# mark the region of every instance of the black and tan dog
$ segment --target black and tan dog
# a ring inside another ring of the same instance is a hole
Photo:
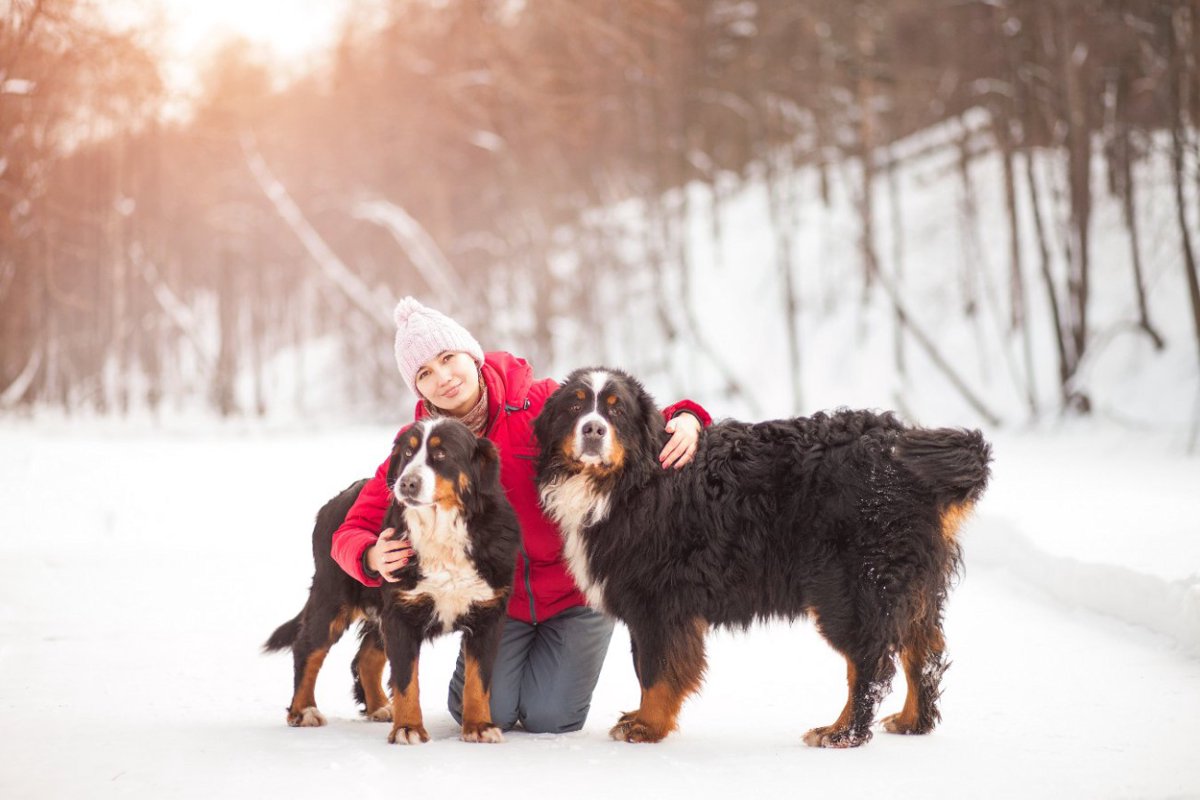
[[[386,478],[394,496],[383,525],[410,539],[415,557],[394,575],[398,580],[373,589],[348,576],[330,557],[331,538],[356,499],[364,480],[349,487],[320,509],[313,533],[315,572],[309,597],[301,612],[274,632],[263,648],[268,651],[292,648],[295,666],[294,694],[286,717],[290,726],[322,726],[326,721],[315,706],[314,684],[327,652],[354,620],[361,619],[360,647],[353,664],[356,697],[370,719],[393,721],[389,742],[415,744],[428,741],[419,702],[418,661],[421,642],[452,631],[462,631],[465,668],[462,739],[477,742],[500,742],[503,735],[490,719],[489,686],[511,586],[520,533],[517,519],[500,486],[498,452],[489,440],[476,437],[458,421],[440,419],[420,422],[400,434],[395,443]],[[380,684],[385,660],[390,662],[391,705]]]
[[[725,421],[704,432],[694,462],[683,470],[663,470],[656,457],[665,443],[660,413],[639,382],[619,370],[596,368],[575,371],[549,399],[534,426],[542,447],[537,478],[543,507],[561,526],[568,565],[591,604],[628,624],[641,691],[641,707],[619,718],[612,737],[633,742],[658,741],[674,729],[682,701],[700,685],[705,667],[705,635],[710,624],[745,628],[758,619],[812,617],[828,642],[846,658],[849,697],[835,723],[808,731],[803,740],[814,747],[852,747],[868,742],[878,704],[889,688],[898,654],[908,680],[908,694],[902,712],[883,720],[886,731],[926,734],[940,718],[936,705],[945,668],[942,616],[949,584],[959,562],[958,526],[986,487],[990,449],[978,431],[908,428],[891,415],[852,410],[756,424]]]

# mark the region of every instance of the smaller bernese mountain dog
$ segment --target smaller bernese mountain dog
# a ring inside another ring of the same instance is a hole
[[[352,665],[355,695],[369,719],[392,722],[389,743],[416,744],[428,741],[419,701],[418,660],[421,642],[454,631],[461,631],[465,668],[462,739],[472,742],[500,742],[504,738],[489,716],[491,677],[509,597],[520,534],[517,518],[500,485],[498,454],[492,441],[475,437],[463,423],[448,419],[422,420],[400,434],[395,442],[386,477],[393,494],[383,526],[410,540],[415,556],[380,587],[366,587],[344,572],[330,556],[332,538],[366,481],[356,482],[327,503],[318,514],[312,536],[315,572],[308,600],[298,615],[275,630],[264,646],[266,652],[290,648],[294,657],[294,693],[286,719],[291,726],[318,726],[326,723],[315,704],[314,685],[326,654],[353,621],[360,620],[360,647]],[[390,704],[382,688],[381,677],[385,660],[390,663]]]
[[[927,734],[940,718],[936,705],[945,668],[942,609],[960,558],[957,530],[988,483],[990,448],[978,431],[913,428],[887,413],[847,411],[753,424],[725,420],[703,432],[693,463],[681,470],[663,469],[657,459],[666,438],[658,408],[637,380],[616,369],[590,368],[574,371],[549,399],[534,425],[541,448],[536,474],[542,506],[561,528],[565,559],[589,603],[628,625],[641,692],[640,708],[622,716],[610,734],[619,741],[656,742],[673,730],[684,699],[699,688],[705,668],[705,634],[712,624],[745,629],[757,620],[812,618],[827,641],[847,660],[848,700],[834,724],[809,730],[803,741],[816,747],[854,747],[869,741],[878,704],[889,689],[898,655],[909,687],[903,710],[882,721],[887,732]]]

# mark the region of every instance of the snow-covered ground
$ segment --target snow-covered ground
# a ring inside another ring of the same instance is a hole
[[[0,797],[421,796],[512,793],[530,797],[883,795],[902,797],[1200,797],[1200,645],[1200,461],[1177,456],[1164,441],[1096,428],[997,437],[994,484],[966,531],[966,571],[948,606],[947,633],[953,665],[946,677],[942,724],[931,736],[903,738],[879,732],[869,745],[852,751],[820,751],[800,743],[805,729],[833,721],[845,699],[844,664],[807,624],[762,626],[744,634],[716,633],[710,639],[710,670],[703,693],[685,706],[679,731],[662,744],[634,746],[607,740],[608,727],[638,696],[624,632],[618,629],[586,729],[565,736],[511,734],[498,747],[460,743],[443,701],[457,642],[444,639],[422,659],[423,706],[433,741],[417,749],[386,745],[387,726],[358,719],[349,694],[351,642],[335,647],[318,684],[318,700],[331,723],[322,729],[290,729],[283,722],[291,687],[291,658],[260,655],[258,647],[274,627],[299,610],[311,575],[308,536],[319,503],[383,458],[393,430],[363,427],[310,432],[208,424],[191,427],[40,420],[0,426],[0,725],[4,737]],[[900,679],[883,712],[897,710],[903,695]]]

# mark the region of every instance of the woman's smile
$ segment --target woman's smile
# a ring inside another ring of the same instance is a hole
[[[415,386],[419,393],[444,412],[452,416],[460,416],[470,410],[478,400],[480,389],[479,367],[469,354],[459,351],[444,351],[420,367],[416,375]]]

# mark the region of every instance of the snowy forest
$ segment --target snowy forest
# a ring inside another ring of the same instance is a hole
[[[585,362],[620,362],[667,389],[726,399],[734,412],[797,413],[824,399],[805,370],[821,356],[811,325],[839,314],[868,312],[887,341],[891,406],[922,406],[905,378],[913,359],[928,364],[939,392],[960,398],[969,418],[999,426],[1094,413],[1111,389],[1091,354],[1117,337],[1139,365],[1161,361],[1182,398],[1193,441],[1200,406],[1200,4],[1194,0],[731,0],[351,2],[332,49],[282,84],[248,42],[226,42],[203,69],[197,101],[182,114],[163,114],[168,99],[155,51],[139,29],[118,27],[82,0],[8,0],[0,5],[0,409],[125,414],[198,405],[219,416],[265,415],[335,401],[340,412],[393,417],[402,386],[391,363],[389,308],[399,295],[414,294],[458,317],[489,347],[527,356],[543,374]],[[721,345],[733,322],[696,285],[754,285],[748,312],[776,333]],[[767,351],[786,401],[774,406],[759,399],[746,369]],[[925,160],[951,195],[939,209],[919,198],[911,170]],[[758,192],[754,223],[765,245],[748,247],[728,210]],[[914,217],[955,238],[930,254],[913,245]],[[834,229],[838,246],[806,251],[804,230]],[[954,352],[951,319],[978,341],[966,355]]]

